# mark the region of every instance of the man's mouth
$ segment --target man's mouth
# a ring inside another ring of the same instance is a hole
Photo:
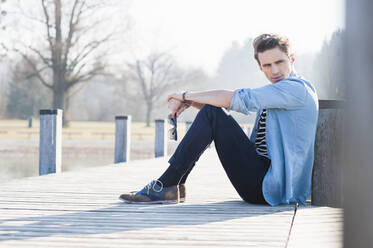
[[[275,81],[278,81],[282,79],[282,76],[277,76],[279,77],[273,77],[271,78]]]

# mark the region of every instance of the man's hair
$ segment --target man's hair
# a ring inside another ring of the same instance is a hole
[[[254,52],[254,56],[258,63],[260,64],[258,57],[258,53],[264,52],[264,51],[275,48],[275,47],[279,47],[279,49],[289,56],[290,54],[290,43],[287,37],[278,35],[279,34],[262,34],[255,38],[253,42]]]

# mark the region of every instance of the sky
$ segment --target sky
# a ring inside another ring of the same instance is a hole
[[[229,48],[234,40],[242,44],[249,37],[254,37],[262,33],[271,32],[282,34],[288,36],[296,54],[316,52],[320,49],[324,41],[328,39],[335,30],[344,28],[344,0],[268,0],[264,1],[256,0],[136,0],[131,2],[129,12],[132,24],[130,45],[133,49],[133,56],[142,56],[152,51],[167,51],[173,54],[181,64],[188,66],[201,67],[210,74],[214,73],[225,50]]]

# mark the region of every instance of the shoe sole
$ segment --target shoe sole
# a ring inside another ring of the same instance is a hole
[[[184,198],[180,198],[179,203],[184,203],[186,199],[185,196]],[[129,192],[134,194],[138,192],[139,191],[130,191],[132,192]],[[119,199],[125,202],[126,202],[128,201],[120,198]],[[130,203],[132,203],[131,201]]]
[[[170,200],[154,201],[145,202],[131,201],[127,200],[120,198],[118,198],[122,201],[129,204],[176,204],[180,202],[177,200]]]

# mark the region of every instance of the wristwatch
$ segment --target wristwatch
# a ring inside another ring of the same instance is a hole
[[[185,99],[185,95],[187,94],[187,91],[185,91],[182,93],[182,97],[183,103],[184,103],[190,106],[192,103],[192,101],[188,100]]]

